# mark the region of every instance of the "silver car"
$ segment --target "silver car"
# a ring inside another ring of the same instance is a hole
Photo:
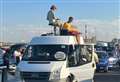
[[[117,67],[118,58],[113,56],[114,57],[110,57],[109,60],[109,67],[108,65],[109,69],[112,69]]]

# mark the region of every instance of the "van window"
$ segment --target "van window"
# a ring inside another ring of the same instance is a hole
[[[66,56],[68,52],[68,48],[67,45],[30,45],[32,46],[28,46],[23,57],[23,60],[30,61],[28,60],[33,61],[62,61],[60,60],[62,59],[58,59],[56,58],[61,58],[61,56],[64,56],[62,58],[65,58],[63,59],[62,60],[65,60]]]
[[[88,46],[82,45],[75,45],[75,49],[74,50],[72,44],[69,48],[70,52],[68,56],[68,63],[70,67],[79,66],[85,64],[86,64],[92,61],[92,54],[90,51],[89,53]]]
[[[92,61],[92,47],[91,46],[83,45],[82,45],[80,49],[81,52],[80,53],[81,59],[85,62],[83,63],[88,63]]]

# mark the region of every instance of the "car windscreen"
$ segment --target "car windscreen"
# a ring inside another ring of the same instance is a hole
[[[107,52],[109,57],[113,57],[113,55],[114,57],[113,52]]]
[[[104,52],[96,52],[98,56],[99,59],[103,59],[107,58],[107,54]]]
[[[12,45],[10,48],[10,49],[9,53],[11,54],[15,53],[13,52],[19,48],[25,48],[27,46],[24,44],[14,44],[16,45]]]
[[[66,45],[31,45],[29,46],[28,46],[24,54],[23,59],[23,60],[28,61],[59,61],[54,57],[56,57],[55,55],[57,52],[58,56],[59,54],[63,55],[63,54],[67,55],[68,51],[68,46]]]

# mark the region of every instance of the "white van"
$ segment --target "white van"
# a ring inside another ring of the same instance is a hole
[[[88,52],[88,47],[92,49],[93,51],[93,45],[77,44],[76,38],[73,36],[41,36],[39,37],[34,37],[28,45],[28,46],[23,57],[22,61],[19,63],[18,68],[20,72],[21,77],[23,82],[91,82],[93,81],[94,73],[96,66],[95,64],[93,55]],[[82,41],[81,43],[83,43]]]

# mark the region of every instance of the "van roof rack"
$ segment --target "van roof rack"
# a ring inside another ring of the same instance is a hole
[[[44,33],[46,34],[41,34],[41,36],[51,36],[55,34],[53,33]]]

